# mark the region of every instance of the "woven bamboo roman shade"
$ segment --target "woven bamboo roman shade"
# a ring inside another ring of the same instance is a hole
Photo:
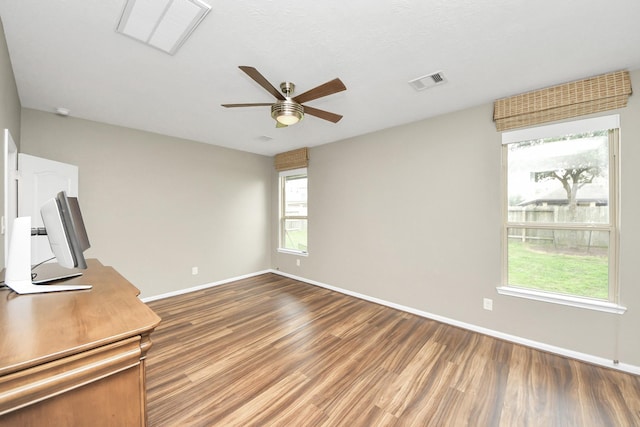
[[[628,71],[619,71],[543,89],[498,100],[494,104],[494,119],[498,132],[521,127],[535,125],[623,107],[627,105],[628,98],[632,93],[631,83]]]
[[[308,150],[306,147],[278,154],[275,157],[275,168],[277,171],[281,171],[294,169],[307,167],[309,158],[308,155]]]

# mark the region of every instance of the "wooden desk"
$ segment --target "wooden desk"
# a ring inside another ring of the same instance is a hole
[[[150,335],[161,319],[137,298],[140,291],[110,267],[106,267],[96,260],[88,260],[88,268],[82,276],[65,282],[71,284],[92,284],[91,290],[25,295],[18,295],[7,289],[0,290],[0,425],[31,426],[53,425],[60,426],[146,426],[145,356],[151,346]]]

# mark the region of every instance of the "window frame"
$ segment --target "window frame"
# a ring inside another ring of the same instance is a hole
[[[578,120],[506,132],[502,132],[502,170],[501,175],[502,195],[501,199],[502,223],[501,286],[496,287],[499,294],[594,310],[622,314],[627,309],[619,304],[619,255],[619,205],[620,131],[619,114],[588,119]],[[533,223],[508,221],[508,149],[509,144],[525,141],[587,132],[601,129],[613,130],[609,135],[609,222],[601,224],[571,223],[561,223],[555,224],[543,223],[539,224]],[[609,235],[608,270],[608,300],[552,292],[531,288],[508,285],[508,244],[509,240],[508,233],[509,228],[607,231]]]
[[[285,206],[286,206],[285,187],[286,178],[294,176],[305,176],[307,180],[307,205],[308,203],[308,171],[306,167],[280,171],[279,174],[279,210],[278,233],[278,245],[277,252],[293,254],[300,256],[308,256],[308,235],[307,238],[307,250],[298,250],[284,247],[286,227],[285,224],[287,220],[305,220],[308,228],[308,210],[306,215],[301,215],[287,216]]]

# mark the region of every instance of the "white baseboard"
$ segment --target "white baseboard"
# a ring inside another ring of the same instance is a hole
[[[248,274],[218,281],[179,290],[153,296],[142,298],[141,297],[141,301],[145,303],[162,299],[170,297],[175,296],[181,295],[200,290],[222,285],[239,280],[248,278],[256,276],[267,273],[274,272],[271,270],[264,270],[257,272]]]
[[[504,333],[486,328],[415,309],[369,296],[290,274],[277,270],[270,270],[270,272],[334,291],[368,301],[396,309],[440,322],[482,334],[547,352],[552,353],[597,365],[633,374],[640,375],[640,366],[621,363],[614,363],[612,360],[555,346]]]

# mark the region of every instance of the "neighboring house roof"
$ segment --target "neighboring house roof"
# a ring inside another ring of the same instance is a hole
[[[608,205],[608,191],[607,187],[601,184],[587,184],[578,190],[577,197],[577,201],[578,205],[587,205],[593,203],[599,206],[604,206]],[[566,205],[568,202],[566,191],[562,188],[558,188],[554,190],[535,198],[529,199],[518,204],[518,206],[541,205],[541,204],[554,205]]]

